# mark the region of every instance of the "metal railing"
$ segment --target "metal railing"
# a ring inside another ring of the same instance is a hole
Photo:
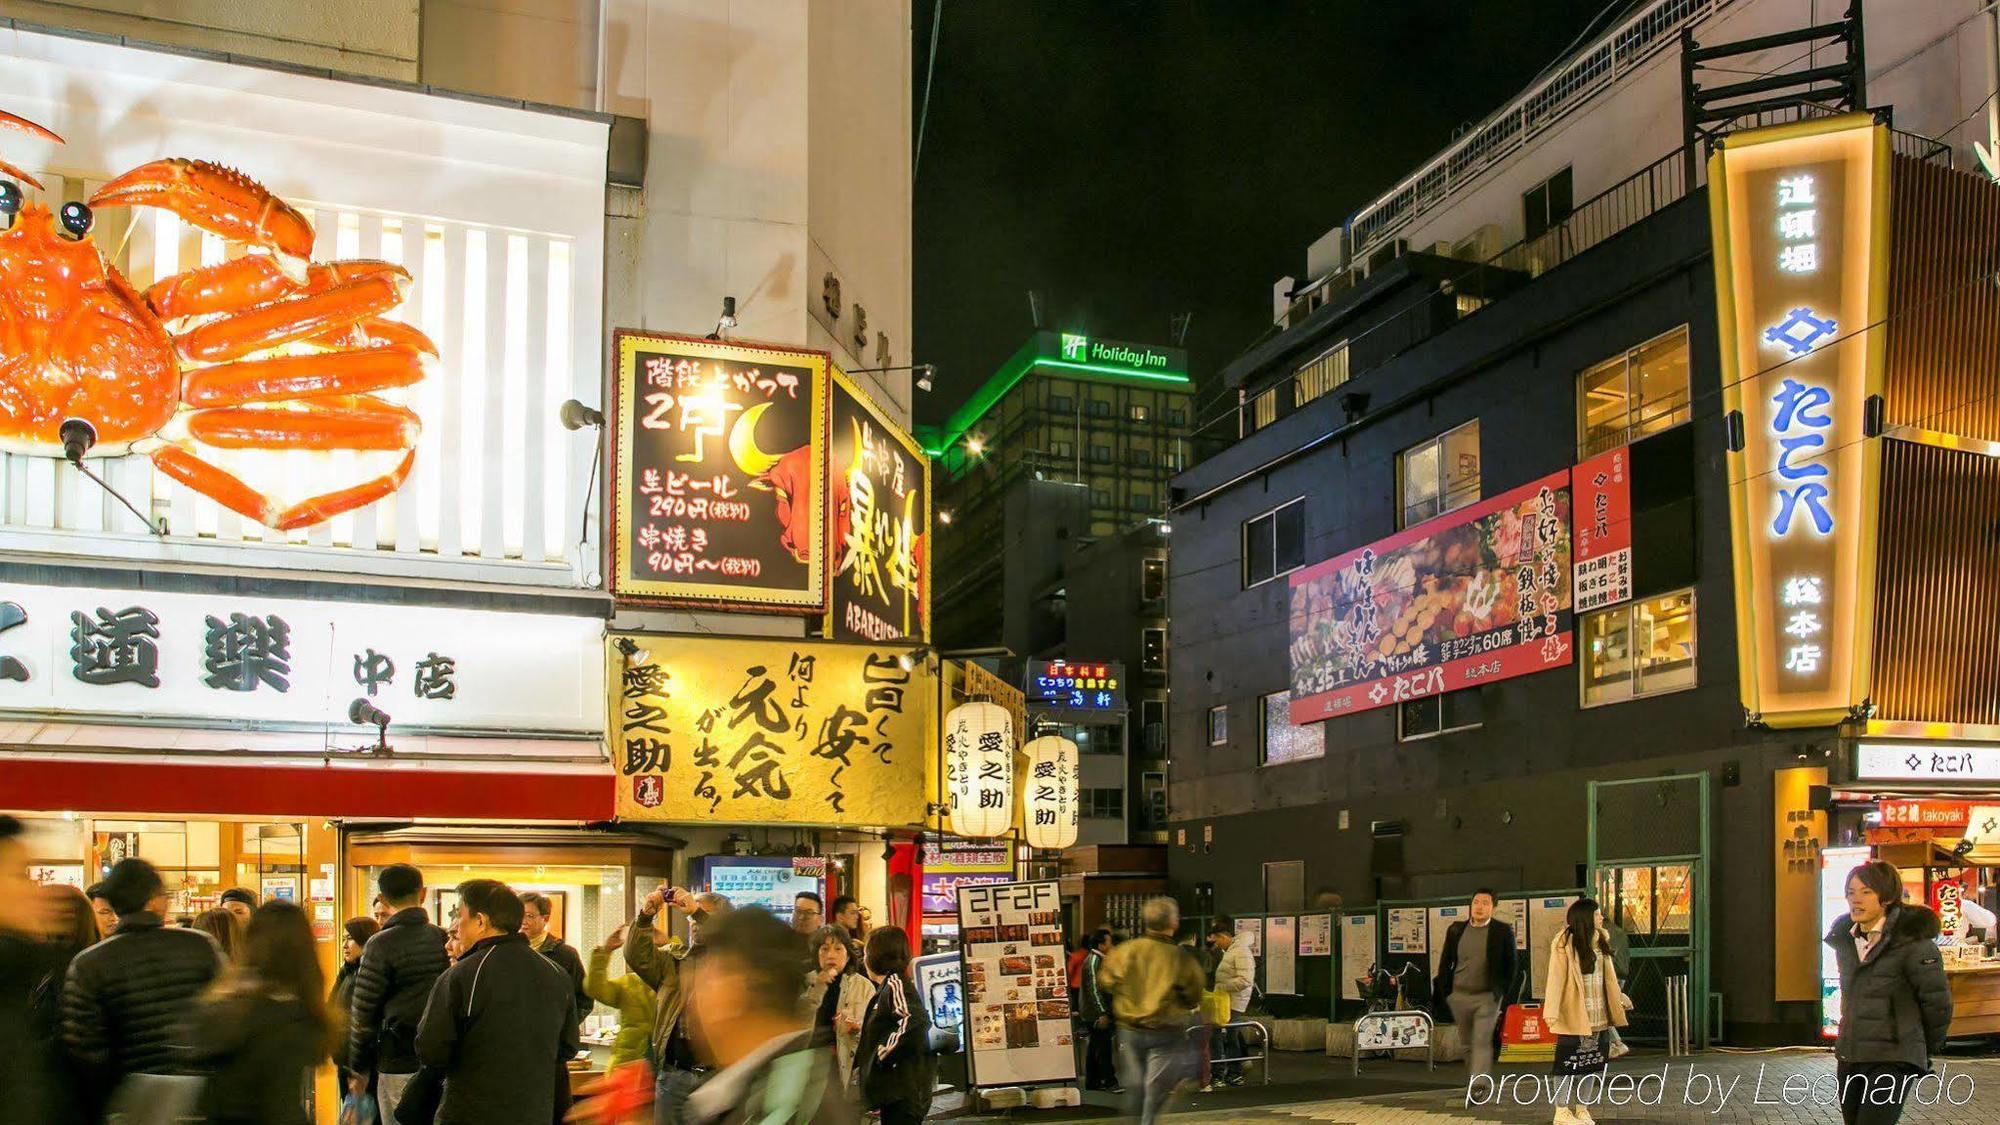
[[[1451,144],[1388,191],[1358,210],[1348,223],[1349,260],[1363,260],[1373,250],[1427,212],[1477,182],[1482,175],[1535,136],[1636,71],[1640,63],[1662,49],[1676,45],[1681,27],[1696,24],[1730,4],[1733,0],[1657,0],[1607,32]]]

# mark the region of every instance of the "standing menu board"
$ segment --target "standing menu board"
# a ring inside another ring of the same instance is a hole
[[[962,887],[957,891],[965,999],[965,1025],[972,1086],[979,1087],[1074,1081],[1077,1076],[1057,882],[1050,881]]]
[[[661,604],[722,606],[817,614],[827,607],[827,437],[828,359],[824,353],[620,330],[613,338],[616,363],[615,450],[608,484],[613,501],[613,591],[618,597]]]
[[[1298,918],[1292,916],[1268,917],[1265,925],[1264,990],[1267,994],[1291,995],[1297,993],[1296,974],[1296,958],[1298,954]]]
[[[1376,962],[1377,920],[1373,913],[1343,915],[1340,928],[1339,985],[1341,998],[1357,1001],[1361,998],[1357,983]]]
[[[920,446],[837,367],[832,369],[829,444],[829,566],[831,593],[824,634],[833,640],[883,642],[904,638],[929,640],[930,461]]]

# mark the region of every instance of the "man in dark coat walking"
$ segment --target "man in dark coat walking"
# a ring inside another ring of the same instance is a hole
[[[1455,922],[1447,930],[1433,994],[1434,999],[1449,1008],[1467,1052],[1468,1076],[1494,1075],[1498,1018],[1508,1002],[1516,972],[1516,941],[1511,925],[1494,917],[1496,894],[1483,887],[1474,893],[1469,904],[1469,918]]]
[[[556,1119],[556,1085],[567,1080],[563,1067],[580,1046],[570,978],[532,948],[521,933],[522,901],[498,880],[478,879],[459,885],[459,939],[466,953],[436,981],[416,1037],[419,1061],[444,1073],[444,1089],[435,1125],[547,1125]]]
[[[200,931],[164,928],[161,916],[169,904],[165,884],[157,869],[142,859],[130,858],[116,863],[104,883],[104,894],[120,917],[113,936],[76,955],[67,974],[62,1000],[62,1035],[66,1049],[89,1088],[112,1098],[109,1109],[131,1125],[175,1120],[199,1092],[199,1080],[191,1076],[191,1046],[185,1025],[196,1000],[222,970],[221,954],[213,941]]]
[[[1835,1047],[1836,1073],[1844,1121],[1861,1125],[1891,1125],[1899,1119],[1911,1083],[1930,1070],[1931,1061],[1944,1047],[1954,1008],[1936,939],[1941,929],[1936,913],[1922,905],[1904,902],[1900,871],[1887,861],[1874,860],[1851,869],[1845,886],[1849,913],[1834,919],[1824,940],[1834,953],[1841,984],[1841,1019]]]

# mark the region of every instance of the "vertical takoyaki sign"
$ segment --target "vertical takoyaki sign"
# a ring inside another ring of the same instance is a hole
[[[1294,724],[1316,721],[1570,664],[1573,660],[1571,506],[1570,473],[1562,471],[1292,574],[1290,593],[1291,716]]]
[[[828,639],[880,643],[906,638],[929,640],[929,559],[930,494],[929,461],[919,445],[836,367],[831,380],[831,430],[829,440],[829,568],[832,590],[825,628]]]
[[[637,601],[819,613],[826,607],[826,532],[828,360],[824,353],[620,330],[613,338],[617,366],[616,453],[610,485],[615,504],[613,593]]]

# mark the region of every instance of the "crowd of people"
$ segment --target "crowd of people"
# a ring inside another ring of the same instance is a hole
[[[845,1125],[872,1111],[888,1124],[921,1121],[929,1112],[937,1071],[930,1023],[909,974],[911,939],[900,927],[868,929],[854,901],[840,898],[824,923],[816,896],[790,925],[762,908],[734,909],[725,896],[660,886],[585,959],[549,931],[550,900],[487,878],[459,883],[449,928],[433,923],[420,870],[401,863],[382,869],[371,915],[344,922],[340,968],[324,980],[309,919],[298,905],[233,889],[193,920],[169,918],[170,893],[159,872],[143,859],[124,859],[88,891],[32,884],[20,823],[0,815],[0,1091],[0,1125],[132,1125],[201,1121],[224,1125],[306,1125],[313,1072],[330,1061],[337,1069],[344,1125],[561,1125],[562,1121],[715,1125],[751,1122]],[[584,1016],[600,1001],[622,1016],[607,1076],[573,1099],[570,1082]],[[624,950],[625,972],[612,976],[612,955]]]

